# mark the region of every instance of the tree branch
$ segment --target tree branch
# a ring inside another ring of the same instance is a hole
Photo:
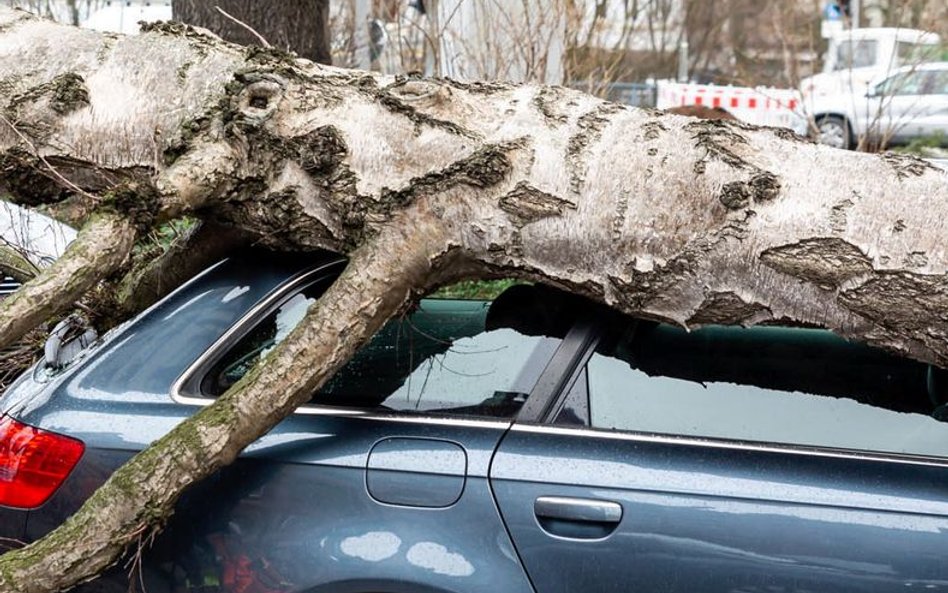
[[[261,44],[264,48],[271,48],[272,46],[262,35],[249,25],[233,16],[224,10],[219,6],[214,6],[215,10],[223,16],[234,23],[243,28],[255,37]]]
[[[108,311],[96,311],[97,315],[107,315],[105,326],[110,327],[154,304],[183,283],[240,247],[249,243],[251,239],[249,234],[202,220],[190,231],[173,241],[170,247],[158,257],[135,267],[113,286],[109,287],[110,294],[115,298],[109,302]]]
[[[231,462],[246,447],[310,397],[390,317],[404,305],[414,291],[436,278],[434,267],[447,250],[437,221],[416,218],[408,225],[379,236],[355,252],[345,272],[311,308],[302,322],[266,359],[216,401],[186,421],[120,468],[70,519],[42,540],[0,556],[0,593],[34,593],[65,590],[93,576],[113,564],[140,533],[160,527],[158,521],[169,513],[185,485],[203,478]]]
[[[26,283],[10,297],[0,302],[0,348],[8,346],[45,320],[69,307],[85,293],[92,285],[117,269],[130,253],[136,237],[135,224],[115,214],[100,214],[91,220],[83,229],[61,258],[35,278]]]

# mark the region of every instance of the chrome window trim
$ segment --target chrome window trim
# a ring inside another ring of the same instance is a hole
[[[790,444],[741,441],[715,438],[705,438],[627,431],[615,431],[585,427],[573,427],[515,423],[510,430],[516,432],[569,436],[596,439],[620,440],[646,443],[701,447],[715,449],[801,455],[837,459],[855,459],[867,461],[897,463],[937,467],[948,467],[948,458],[932,456],[855,450]]]
[[[434,425],[469,427],[487,427],[507,430],[513,423],[513,419],[500,419],[496,420],[439,416],[414,415],[395,412],[388,414],[358,408],[305,404],[294,410],[293,415],[357,418],[363,420]],[[210,398],[178,395],[173,395],[176,402],[187,405],[204,407],[213,403],[216,399]]]

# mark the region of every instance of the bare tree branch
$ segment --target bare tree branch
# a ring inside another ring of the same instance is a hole
[[[135,225],[122,217],[110,214],[103,214],[90,221],[60,259],[9,297],[0,302],[0,348],[8,346],[48,318],[67,309],[94,284],[119,267],[131,251],[136,236]]]
[[[272,45],[259,33],[246,23],[236,18],[218,6],[213,7],[222,15],[229,20],[248,31],[250,33],[258,40],[263,47],[268,48],[272,48]]]

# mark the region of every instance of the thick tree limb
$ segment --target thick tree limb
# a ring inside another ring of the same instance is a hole
[[[355,252],[347,269],[310,311],[300,325],[267,357],[265,365],[254,370],[214,402],[120,468],[65,524],[36,543],[0,556],[0,593],[35,593],[64,590],[97,574],[115,561],[128,544],[143,533],[160,527],[160,518],[168,515],[183,488],[231,462],[242,449],[262,435],[310,396],[339,367],[432,276],[431,270],[448,251],[440,228],[429,219],[416,218],[407,225],[380,236]],[[278,372],[260,372],[264,367]]]
[[[316,65],[268,50],[239,48],[185,27],[157,24],[136,38],[114,38],[0,12],[0,75],[12,85],[6,114],[44,157],[80,188],[95,179],[151,173],[161,201],[157,218],[195,214],[246,230],[275,249],[329,248],[348,253],[389,223],[401,208],[420,201],[440,210],[454,242],[482,271],[536,279],[575,290],[632,314],[691,327],[713,322],[750,324],[784,319],[814,324],[924,360],[948,366],[948,322],[941,313],[948,304],[948,257],[941,239],[948,234],[948,188],[944,174],[910,158],[853,154],[804,143],[787,133],[728,122],[703,121],[624,108],[565,89],[386,77]],[[37,163],[23,157],[20,137],[0,128],[0,158],[4,184],[24,202],[44,203]]]
[[[39,275],[25,284],[10,297],[0,301],[0,349],[8,346],[48,318],[72,306],[92,285],[117,269],[130,253],[136,236],[135,226],[125,218],[112,214],[101,214],[91,220],[82,230],[63,256]]]

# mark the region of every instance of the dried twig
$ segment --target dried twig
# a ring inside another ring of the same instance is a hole
[[[272,48],[272,45],[259,33],[248,24],[236,18],[225,11],[219,6],[215,6],[215,9],[222,15],[236,24],[242,27],[256,37],[263,47],[268,48]]]
[[[0,394],[4,391],[17,377],[40,357],[45,339],[44,332],[38,329],[31,332],[18,342],[6,348],[0,350]],[[9,540],[5,538],[0,538],[0,549]]]

